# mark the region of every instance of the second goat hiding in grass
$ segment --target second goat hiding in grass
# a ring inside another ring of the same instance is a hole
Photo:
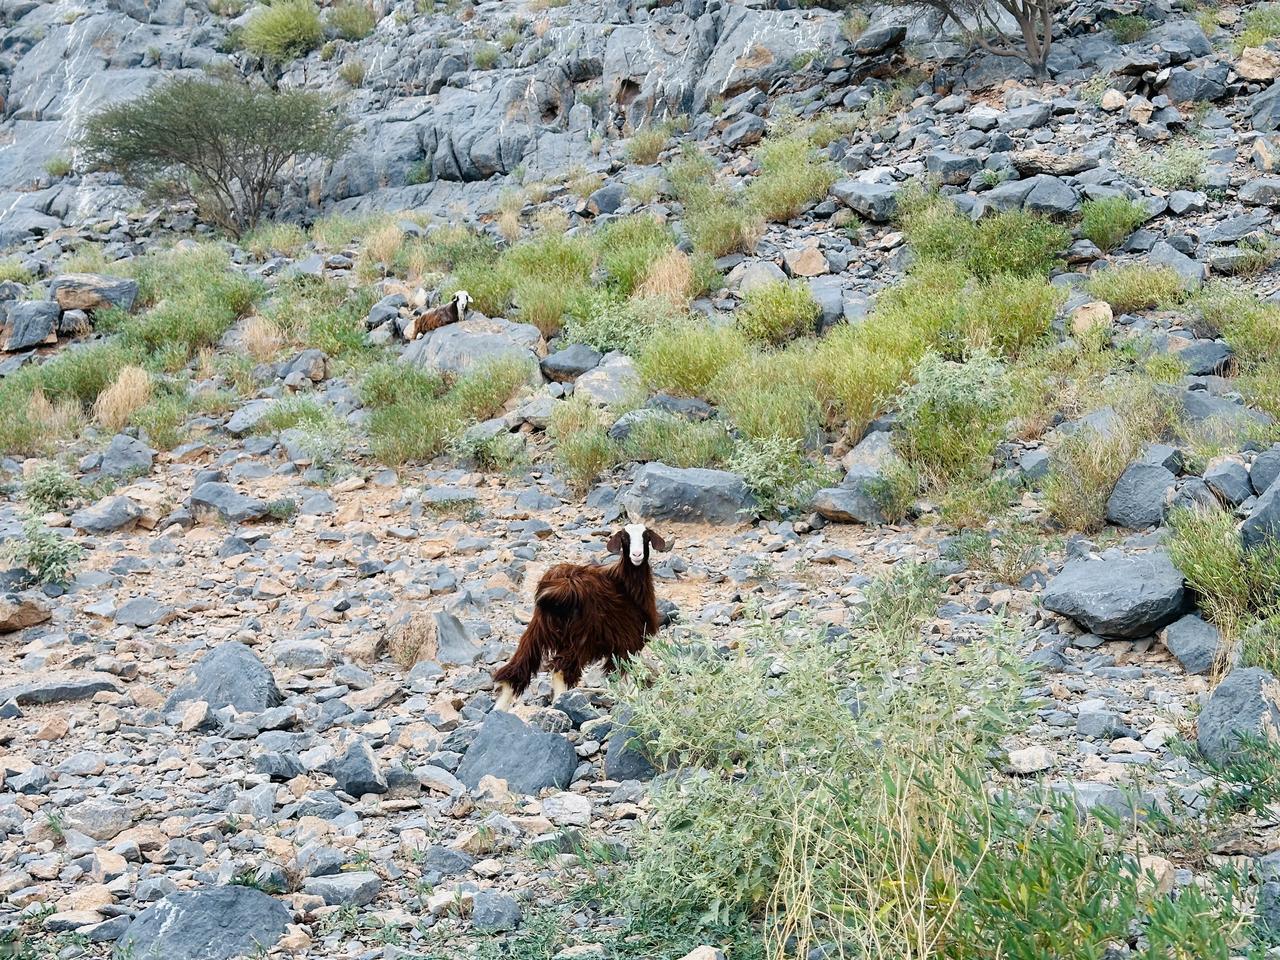
[[[607,550],[619,557],[615,564],[605,567],[560,563],[546,572],[537,585],[534,613],[520,640],[513,658],[493,675],[501,691],[496,709],[508,710],[544,664],[552,671],[553,701],[579,682],[585,667],[602,660],[608,669],[639,651],[660,626],[649,559],[651,549],[664,553],[669,547],[662,537],[640,524],[629,524],[608,539]]]

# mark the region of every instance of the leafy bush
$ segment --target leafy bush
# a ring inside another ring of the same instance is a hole
[[[1124,44],[1134,42],[1146,34],[1151,28],[1151,23],[1146,17],[1131,15],[1121,15],[1107,21],[1106,25],[1118,42]]]
[[[281,63],[287,62],[305,54],[323,42],[324,30],[319,11],[313,0],[275,0],[269,5],[261,7],[250,16],[242,29],[240,36],[245,49],[254,55]]]
[[[291,162],[321,158],[334,159],[345,151],[349,138],[341,114],[325,95],[303,90],[274,91],[264,86],[181,77],[156,86],[139,98],[105,108],[86,121],[80,144],[88,161],[116,169],[132,182],[165,190],[196,202],[204,217],[238,237],[256,225],[266,208],[270,192],[279,185],[281,170]],[[262,10],[260,17],[314,5],[290,0]]]
[[[913,372],[914,383],[904,392],[901,402],[902,453],[931,482],[938,483],[982,475],[989,472],[995,447],[1003,437],[1008,418],[1011,392],[1003,365],[985,354],[977,353],[964,363],[950,362],[931,350],[922,357]]]
[[[736,329],[716,328],[705,322],[691,319],[682,322],[667,324],[655,330],[644,345],[636,360],[639,371],[650,388],[680,396],[706,396],[710,385],[722,372],[746,356],[748,349],[746,342]]]
[[[31,272],[24,267],[15,259],[8,259],[0,260],[0,282],[15,282],[25,284],[30,283],[34,278]]]
[[[626,154],[629,162],[646,165],[655,163],[671,140],[671,128],[665,124],[649,125],[636,131],[627,143]]]
[[[802,281],[776,281],[760,286],[748,292],[735,318],[738,326],[749,339],[777,345],[804,334],[812,334],[821,309],[806,283]]]
[[[555,454],[566,483],[576,492],[586,492],[603,472],[617,462],[619,452],[616,444],[608,437],[608,430],[601,413],[586,397],[575,397],[557,406],[548,423],[547,432],[555,446]]]
[[[477,44],[472,53],[472,62],[475,68],[482,71],[492,69],[500,58],[502,51],[497,45],[488,42]]]
[[[812,443],[821,422],[819,402],[811,380],[805,376],[803,354],[785,352],[780,354],[748,353],[738,362],[722,371],[709,388],[710,397],[744,437],[751,439],[781,437],[798,445]]]
[[[1136,175],[1154,185],[1167,190],[1186,189],[1197,189],[1205,184],[1206,153],[1203,148],[1188,140],[1173,140],[1160,152],[1146,150],[1130,155],[1128,165]]]
[[[619,350],[633,356],[643,352],[646,342],[673,316],[670,304],[663,300],[639,299],[627,299],[605,290],[587,290],[579,293],[568,307],[563,338],[570,343],[582,343],[604,352]]]
[[[1119,312],[1168,307],[1181,302],[1189,296],[1185,284],[1178,272],[1169,267],[1145,265],[1130,265],[1099,271],[1090,277],[1086,286],[1091,295],[1110,304],[1115,311]]]
[[[724,425],[716,421],[693,422],[669,415],[655,415],[641,420],[633,425],[623,445],[623,453],[629,459],[642,462],[657,461],[680,468],[721,466],[734,451],[733,441]]]
[[[1280,549],[1273,543],[1250,550],[1243,547],[1234,517],[1227,511],[1213,508],[1175,510],[1168,519],[1171,536],[1168,543],[1170,557],[1195,591],[1206,614],[1230,641],[1236,639],[1251,619],[1272,617],[1280,613],[1280,595],[1276,592],[1280,579]]]
[[[326,17],[328,25],[340,38],[350,41],[359,41],[372,33],[377,24],[377,17],[371,7],[358,0],[344,0],[329,8]]]
[[[1082,206],[1081,234],[1105,252],[1112,250],[1131,235],[1150,216],[1142,204],[1123,196],[1116,196],[1093,200],[1086,200]]]
[[[729,460],[729,469],[741,476],[755,497],[757,510],[762,516],[773,517],[806,507],[817,490],[833,482],[835,478],[824,468],[806,458],[798,444],[792,439],[774,436],[761,436],[746,439],[739,443]]]
[[[1230,344],[1238,359],[1248,364],[1280,355],[1280,306],[1263,300],[1245,286],[1227,281],[1212,281],[1203,287],[1193,302],[1212,331],[1222,335]]]
[[[10,562],[29,571],[35,583],[65,584],[72,578],[73,572],[83,555],[83,550],[77,543],[44,527],[37,517],[30,517],[24,522],[22,539],[10,543],[7,550]]]
[[[809,140],[797,137],[769,138],[763,141],[753,155],[761,171],[747,187],[747,202],[767,220],[789,220],[811,204],[824,198],[838,177],[837,169],[830,161],[820,158],[817,151]]]
[[[60,511],[85,493],[83,485],[56,463],[44,463],[37,467],[30,477],[23,483],[23,490],[31,513],[37,515]]]

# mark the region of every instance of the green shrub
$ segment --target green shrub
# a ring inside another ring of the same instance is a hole
[[[281,256],[295,258],[305,247],[307,240],[307,233],[299,225],[286,223],[274,223],[261,225],[245,234],[241,241],[243,246],[253,257],[264,260],[274,256]]]
[[[60,179],[67,176],[72,173],[73,169],[71,161],[62,156],[55,156],[45,163],[44,168],[47,174],[54,179]]]
[[[838,177],[837,168],[829,161],[821,158],[809,139],[794,137],[770,138],[763,141],[753,155],[761,171],[747,187],[747,201],[766,220],[785,221],[795,216],[812,204],[824,198]]]
[[[41,515],[62,510],[84,494],[84,486],[57,463],[46,463],[40,465],[23,484],[23,489],[31,514]]]
[[[770,344],[780,344],[799,336],[813,333],[821,309],[805,281],[776,281],[760,286],[747,293],[735,318],[737,325],[749,339]]]
[[[44,527],[37,517],[30,517],[24,522],[22,538],[8,545],[7,552],[10,562],[29,571],[36,583],[65,584],[71,579],[75,568],[83,556],[83,550],[77,543]]]
[[[752,254],[763,232],[763,219],[742,200],[723,188],[717,188],[704,203],[689,207],[684,220],[684,227],[695,249],[715,258],[738,252]]]
[[[674,416],[658,414],[641,420],[633,425],[623,445],[623,453],[629,459],[643,462],[658,461],[671,466],[681,468],[721,466],[732,455],[734,448],[732,439],[723,424],[716,421],[692,422]]]
[[[687,143],[678,158],[664,166],[666,175],[676,199],[688,207],[695,207],[703,205],[707,202],[715,186],[716,163],[711,157],[704,153],[693,143]]]
[[[1050,468],[1044,483],[1045,502],[1050,516],[1063,527],[1089,533],[1104,526],[1108,501],[1116,483],[1136,451],[1135,439],[1127,429],[1104,434],[1089,428],[1083,428],[1061,441],[1051,453]]]
[[[1059,254],[1069,245],[1070,237],[1067,231],[1044,216],[1024,210],[1006,211],[984,219],[975,224],[945,199],[927,196],[903,203],[902,221],[906,237],[920,261],[958,263],[975,275],[985,278],[1000,274],[1012,274],[1020,276],[1044,276],[1059,263]]]
[[[728,461],[729,469],[741,476],[755,498],[757,512],[764,517],[776,517],[785,513],[806,508],[817,490],[834,482],[836,478],[826,468],[809,460],[795,440],[774,436],[759,436],[745,439],[736,447]]]
[[[266,209],[268,195],[280,184],[281,172],[289,162],[336,158],[344,152],[350,139],[342,115],[326,95],[304,90],[273,91],[263,85],[180,77],[158,85],[140,97],[108,107],[88,118],[79,143],[87,161],[117,170],[131,182],[172,193],[197,204],[203,217],[237,237],[255,226]],[[285,0],[256,14],[251,24],[265,17],[294,17],[293,11],[308,8],[318,18],[311,0]]]
[[[1011,392],[1003,365],[985,354],[976,353],[964,363],[950,362],[931,351],[922,356],[913,373],[914,383],[904,392],[901,402],[901,449],[908,461],[930,482],[939,483],[989,474],[994,448],[1003,437],[1010,410]]]
[[[343,0],[328,9],[326,20],[329,26],[340,38],[350,41],[359,41],[370,35],[377,25],[377,17],[371,7],[358,0]]]
[[[594,236],[600,262],[610,288],[625,296],[629,296],[644,279],[653,263],[675,245],[669,226],[647,214],[637,214],[609,223]]]
[[[1233,48],[1237,56],[1247,47],[1258,47],[1270,40],[1280,36],[1280,6],[1273,4],[1262,4],[1249,9],[1244,13],[1243,20],[1244,29],[1234,41]]]
[[[745,357],[749,348],[738,330],[713,327],[708,322],[689,319],[657,328],[647,340],[636,359],[638,369],[650,389],[680,396],[706,396],[710,386],[722,372]]]
[[[485,71],[493,68],[501,56],[502,51],[497,45],[485,42],[476,45],[472,52],[472,63],[477,70]]]
[[[1188,189],[1197,189],[1205,184],[1206,151],[1200,146],[1187,140],[1173,140],[1160,153],[1151,148],[1131,155],[1128,165],[1136,175],[1154,185],[1167,190]]]
[[[608,430],[601,413],[586,397],[575,397],[557,406],[548,423],[547,432],[554,444],[555,456],[565,481],[571,489],[581,493],[587,491],[603,472],[616,464],[619,456],[617,445],[608,437]]]
[[[250,16],[242,29],[240,36],[245,49],[256,56],[282,63],[290,61],[319,46],[323,40],[324,30],[319,11],[313,0],[275,0],[269,5],[261,7]]]
[[[1112,250],[1131,235],[1150,216],[1142,204],[1123,196],[1116,196],[1093,200],[1086,200],[1082,206],[1081,234],[1105,252]]]
[[[331,416],[328,410],[313,398],[304,396],[294,396],[275,401],[254,426],[254,432],[266,434],[279,432],[302,425],[316,425],[326,422]]]
[[[464,434],[453,443],[453,451],[457,456],[472,461],[482,470],[508,470],[525,461],[525,442],[521,435],[516,433],[499,433],[492,436],[468,436]]]
[[[1171,535],[1168,542],[1170,557],[1195,591],[1202,608],[1230,642],[1236,640],[1251,620],[1280,615],[1280,594],[1276,591],[1280,580],[1280,549],[1273,542],[1251,550],[1244,550],[1234,517],[1227,511],[1213,508],[1175,510],[1168,519]],[[1260,645],[1254,642],[1255,656]],[[1255,640],[1266,634],[1257,633]]]
[[[362,61],[357,60],[354,60],[343,63],[338,72],[340,77],[348,84],[353,87],[359,87],[363,84],[366,73],[366,69]]]
[[[137,426],[150,444],[158,449],[170,450],[182,443],[186,436],[184,424],[193,407],[185,392],[169,391],[161,394],[133,413],[130,422]]]
[[[544,233],[512,248],[502,260],[501,269],[509,274],[513,298],[519,309],[521,320],[535,325],[546,335],[552,335],[560,330],[565,315],[571,304],[586,292],[593,259],[589,245],[582,240],[554,233]]]
[[[567,308],[564,340],[570,343],[583,343],[604,353],[614,350],[622,351],[634,357],[641,353],[652,335],[672,319],[672,309],[669,301],[650,299],[627,299],[606,290],[589,289],[579,291]]]
[[[1136,41],[1145,35],[1151,28],[1151,22],[1143,16],[1123,15],[1109,19],[1106,24],[1118,43],[1126,44]]]
[[[820,407],[811,379],[805,376],[803,355],[786,352],[779,354],[747,353],[741,360],[723,370],[709,388],[710,397],[744,437],[749,439],[782,438],[797,444],[807,444],[814,439],[821,421]]]
[[[975,288],[964,296],[961,322],[965,349],[988,349],[1014,359],[1026,350],[1043,342],[1049,333],[1056,313],[1065,296],[1063,291],[1037,276],[1021,277],[1014,274],[995,274],[977,284]]]
[[[671,129],[666,123],[648,126],[636,131],[627,143],[626,151],[627,159],[633,163],[646,165],[655,163],[671,140]]]
[[[1202,288],[1193,301],[1208,325],[1227,340],[1239,360],[1246,364],[1251,364],[1280,355],[1280,306],[1264,301],[1242,284],[1225,281],[1211,281]]]
[[[1184,301],[1189,295],[1184,282],[1180,275],[1170,267],[1143,265],[1130,265],[1103,270],[1091,275],[1085,287],[1091,295],[1110,304],[1114,311],[1121,313],[1147,309],[1168,307]]]

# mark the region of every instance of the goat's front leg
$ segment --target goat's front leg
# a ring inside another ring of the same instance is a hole
[[[511,685],[504,683],[500,683],[499,686],[500,695],[493,709],[507,712],[511,709],[516,697],[514,689]]]
[[[551,702],[554,703],[564,694],[568,691],[569,687],[564,674],[560,671],[553,671],[551,676],[552,684],[552,691]]]

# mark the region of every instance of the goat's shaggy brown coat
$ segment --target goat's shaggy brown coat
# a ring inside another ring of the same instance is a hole
[[[412,341],[429,332],[465,319],[468,307],[471,301],[469,294],[464,290],[459,290],[448,303],[427,310],[412,319],[406,327],[404,334],[406,340]]]
[[[504,709],[521,694],[544,665],[554,673],[556,694],[577,684],[587,666],[604,660],[607,670],[641,650],[660,625],[649,560],[650,547],[663,552],[668,546],[660,536],[636,524],[614,534],[608,542],[609,552],[619,554],[617,562],[605,568],[561,563],[549,569],[539,582],[535,598],[535,610],[511,660],[494,674],[494,681],[505,688],[498,706]]]

